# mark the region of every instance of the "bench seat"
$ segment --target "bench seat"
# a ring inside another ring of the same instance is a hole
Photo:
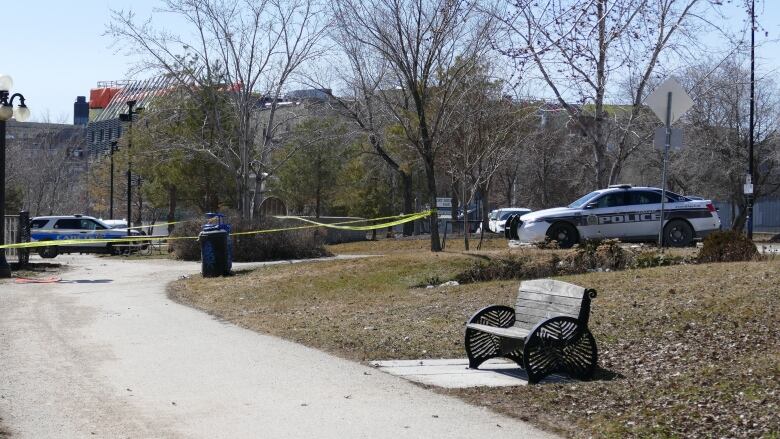
[[[526,329],[516,326],[512,326],[507,328],[497,327],[481,324],[469,323],[466,327],[483,332],[507,338],[525,339],[530,331]]]

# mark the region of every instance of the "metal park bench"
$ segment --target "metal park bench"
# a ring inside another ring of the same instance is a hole
[[[469,360],[469,368],[477,368],[490,358],[503,357],[513,360],[526,371],[529,383],[536,383],[546,376],[560,371],[580,379],[589,378],[593,373],[597,363],[597,349],[595,340],[588,327],[591,299],[596,297],[596,291],[561,281],[544,279],[540,280],[523,281],[520,286],[515,308],[498,305],[491,305],[475,313],[467,323],[465,333],[465,347]]]

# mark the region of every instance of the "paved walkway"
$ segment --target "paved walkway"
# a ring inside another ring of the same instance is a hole
[[[198,264],[159,260],[145,262],[78,256],[60,256],[56,262],[69,261],[75,268],[62,276],[67,283],[22,285],[0,280],[0,414],[17,438],[221,438],[520,438],[553,437],[524,423],[439,395],[377,370],[286,341],[220,322],[205,313],[168,301],[164,286],[181,275],[198,271]]]

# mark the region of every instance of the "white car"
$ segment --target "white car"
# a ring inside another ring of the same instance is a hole
[[[548,239],[557,241],[561,248],[568,248],[582,240],[591,239],[618,238],[622,241],[657,242],[660,225],[661,189],[650,187],[633,187],[629,185],[615,185],[603,190],[594,191],[580,198],[568,206],[538,211],[521,216],[518,221],[514,221],[508,232],[509,238],[525,242],[536,242]],[[665,245],[677,247],[689,246],[695,238],[702,238],[712,232],[720,229],[721,223],[716,209],[710,200],[695,200],[667,191],[664,212],[663,238]]]
[[[494,233],[504,233],[505,225],[508,218],[512,215],[522,215],[531,212],[531,209],[521,208],[502,208],[493,210],[489,214],[489,230]]]
[[[111,227],[100,220],[93,217],[80,215],[70,215],[66,216],[48,216],[36,217],[31,220],[31,241],[48,241],[80,239],[84,243],[41,247],[38,252],[42,258],[53,258],[62,253],[116,253],[111,243],[101,242],[91,242],[89,240],[123,238],[128,237],[127,228],[120,229]],[[131,236],[145,235],[139,231],[131,229]]]

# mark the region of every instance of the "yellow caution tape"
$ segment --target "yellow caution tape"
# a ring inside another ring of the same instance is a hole
[[[295,219],[309,223],[309,225],[231,233],[234,236],[258,234],[323,227],[345,230],[365,231],[390,227],[421,219],[429,216],[433,213],[431,210],[418,213],[368,219],[360,219],[328,224],[294,216],[276,217],[283,219]],[[166,241],[188,239],[198,239],[198,236],[180,237],[155,237],[140,235],[124,238],[116,238],[94,239],[87,238],[81,239],[59,239],[0,245],[0,249],[25,248],[33,248],[55,246],[77,245],[84,244],[86,240],[89,244],[99,243],[146,243],[152,241]],[[372,225],[358,226],[350,226],[344,225],[359,222],[368,222],[389,219],[396,219],[393,221]]]
[[[343,230],[365,231],[382,228],[385,228],[424,218],[430,215],[432,211],[428,211],[420,213],[405,215],[395,221],[376,225],[354,226],[350,226],[338,225],[341,223],[332,223],[330,224],[317,222],[306,218],[291,216],[286,218],[294,219],[306,222],[312,224],[317,227],[324,227]],[[358,220],[351,222],[373,221],[371,220]]]

